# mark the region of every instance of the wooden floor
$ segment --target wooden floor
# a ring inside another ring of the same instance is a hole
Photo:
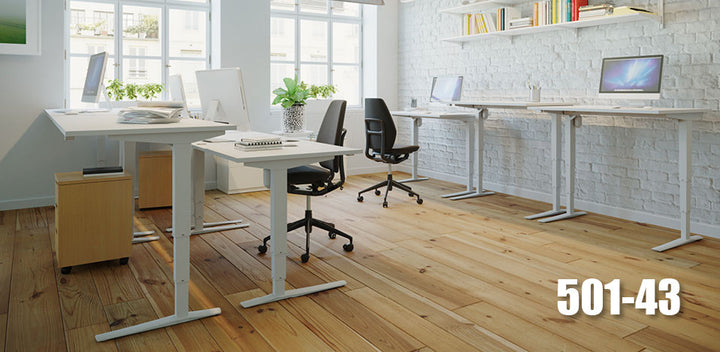
[[[196,236],[191,239],[191,309],[221,307],[220,316],[98,344],[92,336],[173,313],[172,238],[166,233],[160,241],[134,245],[129,266],[110,262],[75,267],[70,275],[61,275],[53,257],[49,236],[54,226],[53,207],[0,212],[0,342],[0,351],[302,351],[511,351],[597,350],[602,351],[691,351],[720,350],[720,240],[709,239],[661,254],[649,248],[678,237],[676,231],[593,214],[570,220],[547,224],[524,220],[523,216],[549,209],[547,204],[501,194],[457,202],[442,199],[438,195],[462,190],[463,186],[432,180],[411,185],[424,196],[425,204],[418,205],[399,189],[391,192],[389,209],[381,208],[381,198],[368,193],[363,204],[355,201],[357,191],[384,178],[384,174],[350,178],[344,190],[313,199],[314,216],[332,222],[355,237],[355,251],[343,253],[341,238],[332,240],[322,231],[313,232],[310,261],[304,265],[298,260],[305,240],[300,230],[289,233],[288,285],[296,287],[343,279],[347,287],[243,310],[239,302],[271,291],[269,255],[257,255],[259,239],[269,234],[269,192],[229,196],[215,192],[206,193],[206,221],[243,218],[252,225],[247,229]],[[597,278],[606,283],[620,278],[623,296],[636,294],[642,279],[676,278],[682,285],[682,310],[676,317],[649,316],[624,304],[621,317],[608,315],[564,317],[557,312],[557,279]],[[171,224],[170,209],[137,212],[136,226],[160,231]],[[305,204],[304,196],[289,196],[289,221],[303,216]]]

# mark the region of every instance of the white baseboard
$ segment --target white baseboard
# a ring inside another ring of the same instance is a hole
[[[53,206],[55,199],[53,195],[49,197],[39,197],[19,199],[4,201],[0,201],[0,211],[8,210],[21,209],[40,207]]]
[[[645,212],[582,200],[576,200],[576,209],[638,222],[646,223],[678,230],[680,224],[679,219]],[[529,199],[551,203],[552,201],[552,194],[519,187],[490,182],[484,182],[484,188],[490,190]],[[720,238],[720,225],[716,225],[696,222],[691,222],[691,232],[697,234],[709,237]],[[446,174],[428,170],[419,169],[418,171],[421,176],[425,176],[449,182],[457,183],[465,185],[467,181],[466,177]],[[410,173],[412,167],[403,165],[397,168],[398,170]]]
[[[214,190],[218,189],[217,184],[217,182],[213,180],[214,181],[207,181],[206,179],[205,186],[205,190]]]

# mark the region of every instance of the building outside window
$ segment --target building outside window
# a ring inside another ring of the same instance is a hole
[[[349,106],[361,106],[362,97],[362,6],[356,3],[321,0],[271,0],[271,51],[270,55],[271,67],[271,90],[284,86],[281,79],[295,76],[309,84],[323,85],[332,84],[336,86],[338,91],[333,97],[347,100]]]
[[[68,14],[68,36],[66,52],[66,70],[67,74],[66,105],[73,108],[89,106],[80,102],[89,56],[105,50],[109,54],[104,83],[116,78],[126,83],[166,83],[170,75],[178,74],[182,75],[189,106],[200,107],[195,75],[195,70],[209,69],[210,51],[209,1],[205,0],[93,0],[81,1],[69,0],[67,4]],[[166,93],[160,99],[167,98]]]

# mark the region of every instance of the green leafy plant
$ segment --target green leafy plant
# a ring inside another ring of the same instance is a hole
[[[161,84],[147,83],[149,84],[140,85],[132,83],[125,84],[117,79],[113,79],[108,81],[106,88],[107,93],[110,99],[117,101],[121,101],[125,98],[132,100],[136,100],[140,96],[148,100],[156,97],[164,90],[164,86]]]
[[[294,105],[304,105],[307,99],[320,97],[325,98],[329,97],[336,92],[336,88],[332,85],[324,85],[320,86],[312,85],[309,88],[306,83],[298,80],[296,75],[294,78],[284,78],[283,81],[286,88],[276,88],[273,92],[276,96],[272,103],[273,105],[280,104],[286,109],[287,109]]]

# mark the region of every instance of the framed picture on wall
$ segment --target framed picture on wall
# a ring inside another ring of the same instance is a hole
[[[0,54],[31,55],[40,55],[40,42],[41,36],[40,21],[41,17],[40,8],[40,0],[0,0]]]

